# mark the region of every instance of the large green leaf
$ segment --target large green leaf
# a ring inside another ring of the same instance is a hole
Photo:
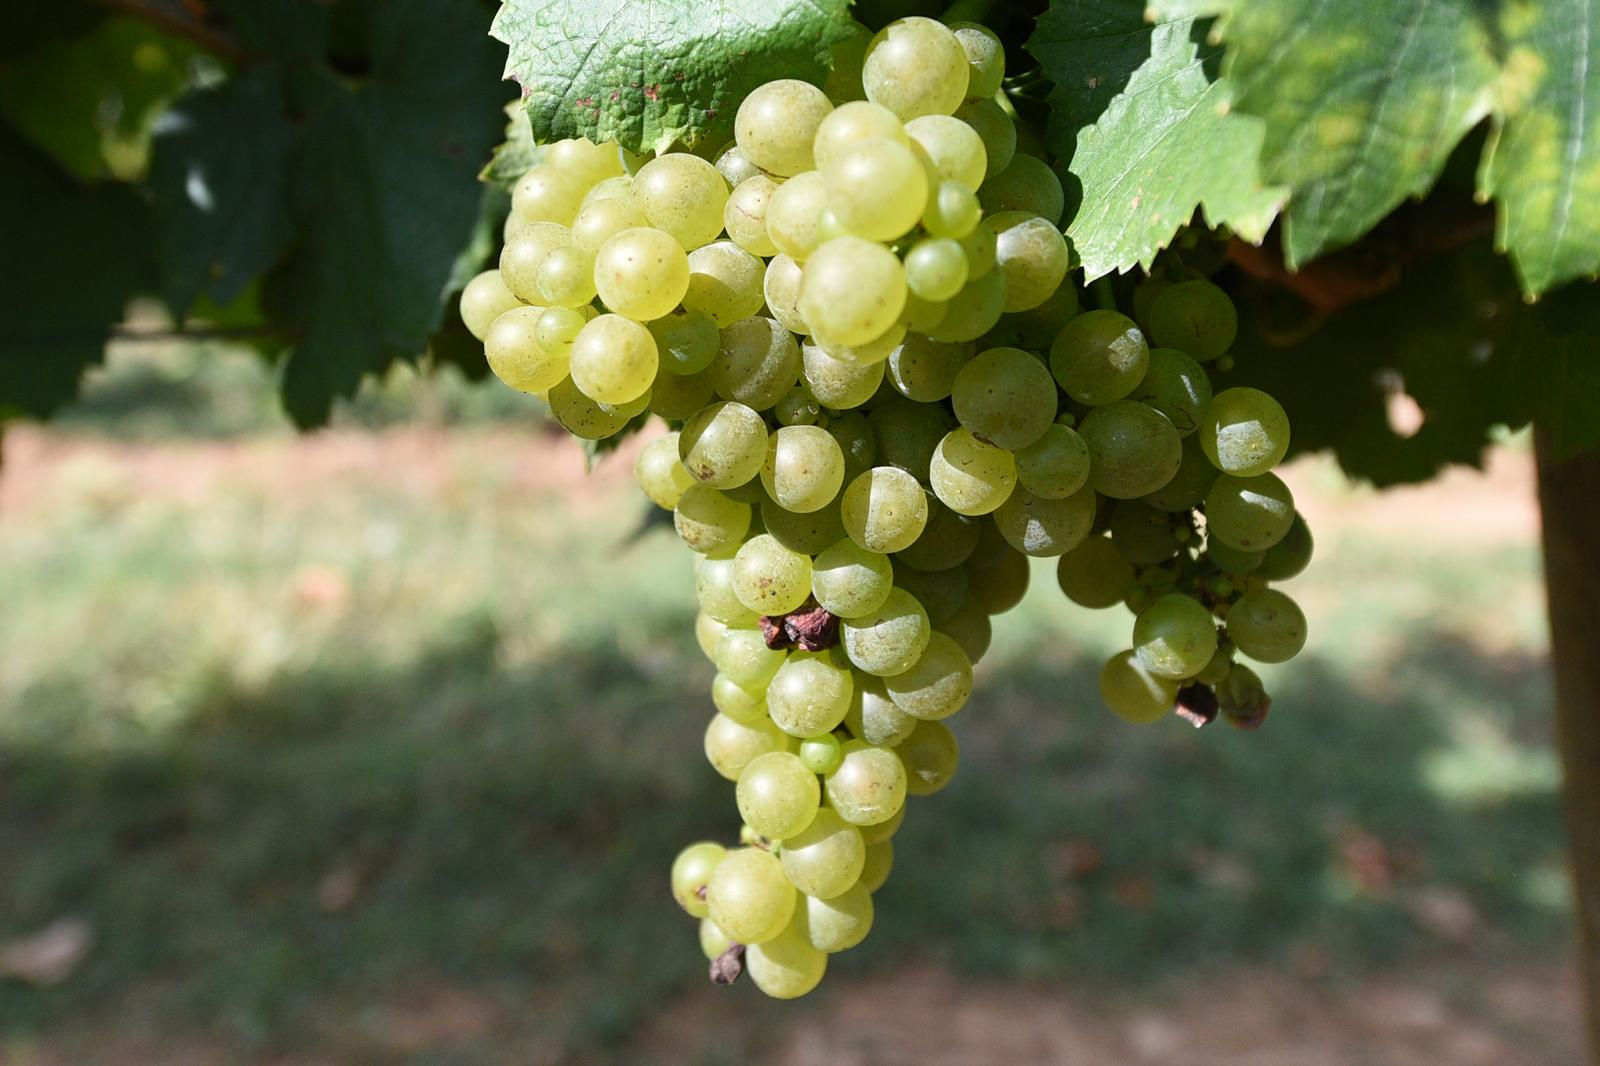
[[[1230,113],[1230,88],[1207,70],[1216,50],[1204,43],[1205,24],[1188,17],[1148,27],[1137,24],[1143,9],[1139,0],[1102,0],[1093,4],[1053,3],[1029,45],[1056,86],[1051,102],[1059,111],[1051,126],[1052,145],[1080,186],[1081,201],[1066,230],[1089,278],[1148,264],[1201,207],[1210,226],[1227,226],[1249,240],[1260,242],[1284,199],[1284,190],[1262,185],[1255,164],[1264,131],[1258,121]]]
[[[749,91],[772,79],[795,78],[822,84],[830,62],[829,45],[854,33],[847,0],[522,0],[504,0],[490,32],[510,48],[504,73],[522,85],[535,135],[541,143],[581,135],[597,142],[614,139],[632,151],[664,150],[675,142],[691,147],[728,141],[737,105]]]

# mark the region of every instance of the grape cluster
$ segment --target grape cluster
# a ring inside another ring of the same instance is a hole
[[[794,998],[817,986],[830,954],[859,944],[873,922],[873,893],[887,879],[907,798],[941,790],[955,773],[960,749],[946,721],[965,705],[996,614],[1017,605],[1029,584],[1030,557],[1059,557],[1059,586],[1076,604],[1133,609],[1132,647],[1104,664],[1099,691],[1116,715],[1145,723],[1177,710],[1192,720],[1258,724],[1269,704],[1259,678],[1235,656],[1280,663],[1304,644],[1305,618],[1290,599],[1267,585],[1306,566],[1312,542],[1284,483],[1270,472],[1288,449],[1288,422],[1276,401],[1249,387],[1212,391],[1236,331],[1235,309],[1222,289],[1181,264],[1147,279],[1132,296],[1133,319],[1110,308],[1081,311],[1060,224],[1064,192],[1006,103],[1002,44],[983,26],[906,17],[840,59],[825,89],[786,79],[753,90],[736,113],[736,139],[711,162],[685,152],[640,159],[577,139],[548,145],[516,186],[498,269],[477,276],[461,295],[462,314],[502,381],[544,398],[557,421],[577,437],[598,441],[653,413],[675,428],[637,453],[636,480],[696,554],[697,641],[716,668],[704,753],[734,790],[743,825],[739,847],[700,841],[681,851],[670,872],[673,897],[696,919],[714,978],[731,981],[744,968],[767,995]]]

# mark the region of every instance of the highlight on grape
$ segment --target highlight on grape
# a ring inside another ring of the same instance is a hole
[[[700,925],[700,943],[718,982],[747,973],[768,996],[798,998],[821,982],[829,957],[867,935],[908,798],[938,792],[956,772],[960,746],[946,721],[962,709],[991,638],[991,617],[1017,605],[1029,585],[1030,557],[1056,558],[1059,589],[1081,607],[1131,609],[1130,646],[1104,663],[1098,690],[1109,711],[1134,724],[1178,716],[1256,728],[1271,702],[1250,661],[1283,663],[1306,643],[1306,617],[1273,583],[1296,576],[1309,563],[1313,541],[1288,488],[1272,471],[1289,447],[1289,421],[1270,395],[1226,382],[1237,319],[1227,294],[1190,268],[1162,269],[1139,285],[1130,307],[1082,309],[1060,220],[1065,197],[1054,172],[1029,150],[1001,88],[1006,57],[997,37],[982,26],[909,17],[879,31],[853,66],[842,60],[824,89],[788,79],[757,87],[738,108],[735,140],[710,161],[684,151],[644,159],[578,139],[547,145],[515,188],[499,264],[464,289],[460,313],[505,384],[543,397],[560,425],[584,440],[607,439],[656,415],[673,429],[637,453],[636,481],[696,555],[697,641],[716,668],[704,754],[735,787],[739,843],[692,842],[670,870],[672,896]]]

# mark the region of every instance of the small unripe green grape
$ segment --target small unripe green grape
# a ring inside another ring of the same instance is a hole
[[[589,303],[595,296],[593,277],[593,254],[576,245],[567,245],[554,249],[546,256],[535,279],[544,305],[555,307],[577,308]]]
[[[770,436],[761,475],[763,485],[770,497],[786,510],[804,514],[818,510],[836,498],[843,483],[844,457],[837,443],[825,430],[812,426],[784,426]]]
[[[669,421],[682,421],[691,417],[714,399],[714,391],[708,370],[696,374],[684,375],[665,373],[659,374],[653,384],[648,407],[651,412]]]
[[[741,546],[734,559],[733,588],[741,603],[759,615],[781,616],[798,608],[810,594],[812,564],[809,556],[789,550],[767,533],[751,539]]]
[[[751,92],[741,104],[735,117],[735,134],[740,150],[750,162],[771,174],[791,176],[813,168],[813,144],[819,126],[834,107],[822,91],[809,83],[794,79],[782,79],[765,83]]]
[[[732,550],[742,541],[751,521],[751,505],[732,500],[709,485],[695,484],[686,489],[680,498],[674,513],[674,523],[679,536],[691,550],[704,556]]]
[[[630,200],[625,198],[607,198],[588,202],[579,211],[572,225],[572,238],[575,244],[593,255],[613,236],[628,229],[643,227],[649,225],[644,216],[634,208]]]
[[[764,691],[753,691],[738,684],[720,672],[713,677],[712,690],[713,703],[719,712],[743,724],[750,725],[767,720]]]
[[[1278,663],[1291,659],[1304,647],[1307,637],[1307,623],[1303,612],[1291,598],[1276,589],[1262,588],[1248,591],[1230,606],[1226,617],[1228,638],[1241,653],[1259,662]]]
[[[694,481],[679,459],[677,433],[671,433],[650,441],[637,455],[634,468],[636,481],[647,497],[658,506],[669,511],[675,507],[682,494]]]
[[[974,249],[964,242],[963,247],[967,254],[969,266],[969,281],[962,291],[945,303],[945,312],[938,322],[924,331],[933,339],[946,342],[961,342],[975,340],[993,328],[1002,315],[1006,297],[1006,280],[1002,274],[991,269],[985,275],[977,276],[978,260],[974,258]],[[973,234],[993,234],[981,226]]]
[[[893,866],[894,854],[892,840],[886,838],[880,841],[868,843],[866,850],[866,860],[858,885],[869,893],[877,891],[887,880]]]
[[[768,311],[779,323],[792,332],[805,336],[810,332],[798,310],[799,295],[803,272],[799,264],[790,256],[781,253],[769,259],[763,281],[763,288]]]
[[[810,897],[804,898],[803,905],[806,909],[806,929],[810,943],[818,949],[831,954],[846,950],[859,944],[870,931],[874,916],[872,898],[867,889],[858,883],[841,895],[827,900]]]
[[[787,511],[763,493],[763,498],[760,504],[761,519],[766,531],[792,550],[814,555],[845,537],[837,499],[818,511],[803,513]]]
[[[1180,594],[1169,594],[1158,599],[1138,615],[1133,630],[1133,643],[1140,662],[1155,676],[1178,680],[1195,676],[1209,663],[1218,648],[1216,625],[1209,610],[1193,597]]]
[[[878,138],[859,142],[847,153],[835,158],[821,169],[829,191],[827,206],[847,232],[873,241],[893,241],[915,227],[923,214],[929,191],[930,174],[911,146],[894,139]]]
[[[839,767],[824,780],[829,806],[845,821],[857,826],[878,824],[891,818],[904,803],[906,794],[906,777],[904,765],[892,749],[871,745],[859,740],[851,740],[842,744],[842,757]]]
[[[842,757],[840,742],[837,736],[830,732],[805,739],[801,742],[798,753],[800,758],[811,771],[820,775],[826,775],[836,769]]]
[[[999,38],[992,30],[973,22],[955,22],[948,25],[966,55],[968,66],[967,100],[992,98],[1000,89],[1005,73],[1005,51]]]
[[[569,358],[573,343],[585,324],[590,320],[583,312],[573,308],[556,306],[545,309],[538,319],[536,325],[536,335],[539,344],[545,351],[560,353]]]
[[[820,801],[820,789],[817,776],[804,765],[797,756],[786,751],[767,753],[751,761],[741,773],[736,788],[737,806],[744,821],[758,833],[770,839],[783,839],[799,832],[811,823],[817,813]]]
[[[729,489],[745,484],[759,473],[768,448],[768,435],[764,420],[752,409],[735,401],[710,404],[687,421],[679,435],[679,451],[683,464],[694,479],[718,489]]]
[[[812,573],[812,593],[819,605],[832,614],[845,619],[863,616],[878,609],[888,596],[893,586],[891,563],[886,555],[866,549],[845,537],[815,556]]]
[[[831,731],[842,722],[849,708],[853,689],[851,670],[835,664],[827,653],[797,652],[790,654],[768,684],[767,697],[769,714],[777,727],[791,736],[803,739]]]
[[[983,226],[996,234],[996,267],[1005,276],[1007,296],[1004,310],[1009,314],[1037,308],[1057,292],[1065,277],[1071,260],[1064,237],[1054,224],[1028,212],[1012,211],[993,214],[983,220]]]
[[[692,917],[704,919],[709,911],[704,897],[707,886],[716,867],[727,854],[726,848],[713,841],[702,841],[687,846],[678,853],[672,864],[670,875],[671,892],[675,901]]]
[[[1142,498],[1148,504],[1161,510],[1176,513],[1188,512],[1201,504],[1219,473],[1205,456],[1197,438],[1197,433],[1183,439],[1183,451],[1178,471],[1166,485]]]
[[[895,561],[922,571],[941,571],[961,566],[973,555],[981,535],[979,519],[957,513],[935,498],[929,502],[929,519],[916,542],[896,554]]]
[[[1094,310],[1081,314],[1067,323],[1051,346],[1050,363],[1055,379],[1073,400],[1093,406],[1106,404],[1125,398],[1137,388],[1148,368],[1149,352],[1147,342],[1133,320],[1114,311]]]
[[[1290,530],[1280,541],[1267,550],[1260,566],[1256,571],[1259,576],[1272,581],[1284,581],[1296,576],[1304,570],[1309,563],[1313,553],[1313,540],[1309,527],[1302,516],[1297,512]]]
[[[729,195],[728,183],[709,162],[689,153],[673,153],[659,156],[644,165],[634,176],[632,192],[634,206],[656,227],[670,234],[685,250],[697,248],[715,239],[722,232],[724,208]]]
[[[877,448],[875,433],[866,417],[858,411],[848,411],[831,417],[826,428],[839,444],[845,457],[845,483],[848,484],[875,465]]]
[[[973,128],[959,118],[942,114],[916,117],[905,124],[906,135],[927,154],[938,180],[953,180],[971,189],[981,185],[987,170],[988,155],[983,140]]]
[[[884,138],[909,146],[909,138],[902,122],[891,110],[865,100],[857,100],[842,104],[824,117],[817,128],[812,147],[815,167],[821,170],[840,161],[863,142]]]
[[[1112,712],[1127,721],[1138,724],[1148,724],[1159,720],[1173,711],[1178,687],[1178,682],[1151,674],[1132,650],[1126,650],[1111,657],[1103,667],[1099,677],[1099,690],[1103,701]]]
[[[634,413],[627,408],[616,408],[600,404],[582,392],[569,376],[552,387],[544,394],[552,415],[562,427],[575,436],[585,440],[600,440],[614,435],[623,429]]]
[[[1093,609],[1103,609],[1121,604],[1134,586],[1135,567],[1123,557],[1111,539],[1101,536],[1088,538],[1060,558],[1057,571],[1058,584],[1068,599],[1081,606]]]
[[[989,616],[970,594],[955,613],[938,624],[936,631],[941,632],[955,640],[966,653],[970,662],[975,666],[987,652],[992,642],[993,631]],[[969,570],[969,589],[971,579]]]
[[[966,598],[968,579],[965,570],[960,566],[940,571],[919,571],[899,561],[899,556],[895,556],[894,577],[896,586],[908,592],[922,604],[932,625],[936,625],[955,612]]]
[[[972,189],[957,182],[945,180],[930,190],[922,218],[922,226],[932,235],[960,239],[968,236],[977,228],[982,216],[982,210],[976,194]]]
[[[1220,541],[1213,538],[1206,546],[1205,554],[1219,569],[1228,574],[1243,575],[1256,571],[1267,556],[1265,551],[1244,551],[1232,548]]]
[[[948,343],[936,341],[920,333],[909,333],[890,354],[887,361],[888,376],[894,388],[909,399],[921,403],[934,403],[951,395],[958,372],[975,355],[971,343]]]
[[[865,860],[865,846],[859,829],[845,821],[831,808],[821,807],[807,826],[797,833],[783,838],[783,848],[780,858],[786,874],[797,889],[809,896],[826,899],[838,896],[850,889],[858,880]],[[840,747],[835,740],[833,772],[842,756]]]
[[[1293,524],[1296,512],[1291,491],[1276,475],[1269,473],[1247,478],[1220,475],[1206,496],[1205,506],[1208,535],[1232,548],[1242,551],[1265,551],[1285,538]]]
[[[903,741],[915,727],[917,720],[898,707],[890,698],[883,679],[859,672],[853,676],[855,683],[851,706],[847,713],[844,723],[853,738],[883,747],[894,747]]]
[[[764,302],[763,285],[765,266],[761,259],[730,241],[716,241],[689,252],[690,281],[688,289],[682,299],[683,308],[705,312],[721,329],[757,313]]]
[[[744,250],[758,256],[769,257],[777,253],[778,249],[768,233],[766,226],[767,208],[779,184],[763,174],[757,174],[742,181],[734,188],[724,209],[724,225],[729,237]]]
[[[1221,356],[1230,348],[1237,334],[1237,315],[1234,305],[1225,292],[1210,281],[1199,279],[1170,285],[1159,292],[1149,307],[1150,333],[1159,346],[1179,349],[1203,363]]]
[[[1182,436],[1187,437],[1198,429],[1212,399],[1212,389],[1209,377],[1200,365],[1184,353],[1167,347],[1150,350],[1145,375],[1128,398],[1148,404],[1169,418]]]
[[[483,341],[486,337],[488,329],[500,314],[524,305],[506,286],[498,269],[491,269],[478,274],[463,288],[459,300],[460,313],[463,323],[474,338]]]
[[[671,374],[681,376],[698,374],[708,368],[720,351],[720,331],[710,316],[699,311],[676,308],[663,316],[647,323],[647,327],[656,341],[661,368]]]
[[[511,216],[520,224],[549,222],[567,226],[571,224],[582,201],[586,187],[582,181],[551,166],[534,166],[517,181],[512,191]]]
[[[1016,124],[1009,114],[992,98],[966,101],[955,113],[955,117],[971,127],[983,143],[986,155],[985,174],[998,174],[1005,170],[1015,158],[1018,140]]]
[[[979,354],[963,366],[955,377],[951,398],[953,408],[962,425],[998,447],[1009,451],[1024,447],[1039,439],[1053,423],[1056,415],[1056,392],[1051,374],[1040,359],[1025,351],[1013,348],[992,348]]]
[[[730,188],[736,188],[745,181],[753,177],[763,175],[763,170],[750,161],[736,142],[729,142],[717,155],[713,161],[713,166],[724,177]]]
[[[918,241],[908,252],[904,261],[906,283],[911,292],[928,301],[945,301],[955,296],[964,286],[967,279],[967,260],[959,243],[948,237],[931,237]]]
[[[599,298],[611,312],[642,322],[662,317],[677,307],[688,289],[690,272],[687,255],[672,235],[658,228],[639,227],[622,231],[608,239],[597,253],[594,279]]]
[[[1078,429],[1089,448],[1091,457],[1090,486],[1103,495],[1118,499],[1134,499],[1159,490],[1175,476],[1182,462],[1182,441],[1171,421],[1155,409],[1133,401],[1119,401],[1091,410]]]
[[[566,227],[556,223],[540,222],[520,227],[508,236],[501,250],[498,267],[503,283],[522,302],[532,304],[543,303],[537,285],[538,271],[547,255],[556,248],[564,246],[571,242],[571,233]]]
[[[959,764],[959,745],[953,733],[942,721],[924,721],[918,723],[912,734],[895,749],[906,768],[908,795],[925,796],[938,792],[952,780]]]
[[[1087,483],[1091,462],[1087,444],[1075,430],[1058,423],[1052,423],[1038,440],[1016,452],[1015,458],[1018,483],[1035,497],[1050,499],[1064,499],[1078,492]]]
[[[781,426],[811,426],[821,420],[821,405],[803,383],[790,390],[773,408],[773,416]]]
[[[921,533],[929,515],[925,492],[912,475],[894,467],[878,466],[860,475],[845,488],[841,504],[841,516],[846,532],[861,547],[881,553],[898,552],[913,543]]]
[[[539,343],[537,337],[537,325],[544,308],[521,306],[501,313],[489,327],[485,339],[485,354],[490,367],[500,380],[519,391],[534,393],[550,389],[566,378],[569,367],[566,353],[546,351]]]
[[[1028,587],[1031,571],[1026,556],[1005,545],[1005,553],[996,561],[976,566],[976,560],[968,563],[969,585],[969,596],[991,615],[1003,613],[1020,603]],[[996,529],[996,537],[1005,543]]]
[[[1089,536],[1095,520],[1096,500],[1094,490],[1084,487],[1071,496],[1059,499],[1037,497],[1023,489],[1016,490],[994,513],[995,524],[1009,543],[1018,551],[1033,557],[1057,557],[1078,546]]]
[[[720,638],[713,658],[714,666],[734,682],[752,690],[758,690],[767,685],[787,661],[788,653],[769,647],[758,628],[730,627]]]
[[[1016,210],[1026,211],[1039,216],[1051,224],[1059,224],[1065,205],[1065,196],[1059,179],[1045,162],[1019,148],[1008,165],[997,173],[992,172],[977,193],[985,213],[992,214]]]
[[[1000,507],[1013,492],[1016,482],[1015,458],[1012,453],[976,436],[969,428],[961,427],[950,432],[938,443],[930,463],[930,483],[939,501],[958,514],[972,516],[988,514]]]
[[[748,847],[730,851],[718,865],[707,888],[708,916],[734,941],[749,946],[773,939],[783,932],[793,914],[797,901],[797,894],[784,875],[779,859],[767,851]]]
[[[746,725],[718,712],[711,720],[705,733],[704,748],[708,762],[719,775],[730,781],[737,781],[742,771],[752,760],[766,753],[786,750],[790,739],[767,720]]]
[[[822,174],[816,171],[808,171],[785,180],[773,193],[767,204],[766,223],[769,237],[779,250],[802,264],[817,247],[820,242],[817,230],[818,217],[829,202],[829,187]]]
[[[710,918],[702,918],[699,924],[698,940],[704,957],[709,960],[715,960],[727,951],[733,946],[733,942]]]
[[[884,378],[887,361],[861,363],[837,358],[819,345],[807,342],[801,346],[803,377],[811,395],[820,403],[834,410],[847,410],[858,407],[872,399]]]
[[[769,997],[782,1000],[796,999],[809,993],[820,983],[826,971],[828,955],[812,944],[806,931],[804,912],[799,910],[795,920],[773,939],[746,948],[745,966],[756,986]]]
[[[971,662],[958,643],[945,634],[936,631],[931,634],[923,653],[908,670],[887,678],[884,683],[891,700],[909,716],[928,721],[936,721],[948,717],[961,709],[970,697],[973,682]]]
[[[1290,428],[1286,413],[1273,397],[1255,388],[1235,387],[1217,394],[1206,409],[1198,432],[1199,442],[1207,457],[1217,469],[1240,478],[1267,473],[1282,460],[1289,446]]]
[[[913,16],[895,21],[877,33],[868,45],[862,72],[862,83],[868,99],[885,107],[904,120],[931,114],[950,115],[967,96],[969,69],[967,54],[954,32],[932,18]]]
[[[872,611],[841,620],[841,640],[850,663],[864,672],[882,677],[889,677],[909,669],[921,655],[930,640],[931,627],[926,611],[914,597],[902,589],[896,588],[891,590],[882,603]]]

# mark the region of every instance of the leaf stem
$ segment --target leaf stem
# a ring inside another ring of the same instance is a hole
[[[1091,292],[1098,308],[1106,310],[1117,311],[1116,297],[1109,276],[1102,276],[1094,281],[1091,285]]]

